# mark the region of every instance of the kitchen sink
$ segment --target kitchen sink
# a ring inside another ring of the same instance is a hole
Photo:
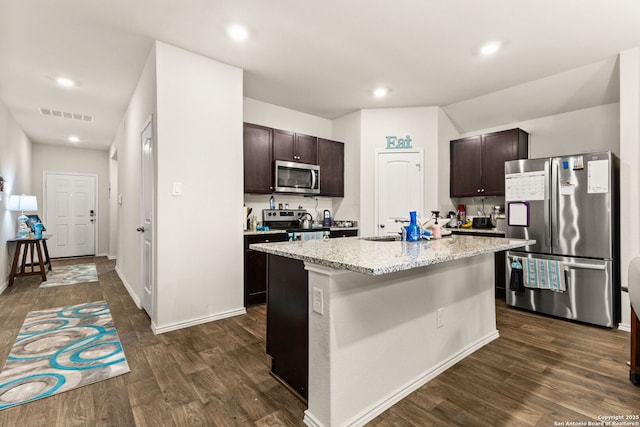
[[[361,239],[363,240],[381,242],[387,242],[398,241],[402,240],[400,235],[394,236],[396,235],[386,235],[384,236],[377,236],[365,237]]]

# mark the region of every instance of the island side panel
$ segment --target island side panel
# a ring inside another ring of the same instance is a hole
[[[307,272],[302,261],[268,254],[267,318],[267,336],[266,349],[272,360],[272,373],[289,387],[303,399],[307,400],[308,380],[308,315]]]
[[[498,337],[495,318],[494,277],[493,254],[478,256],[380,276],[372,276],[307,264],[310,294],[313,288],[321,289],[324,295],[324,315],[309,310],[309,398],[304,420],[307,425],[322,426],[362,425],[373,418],[416,389],[477,349]],[[444,309],[444,327],[437,328],[437,309]]]

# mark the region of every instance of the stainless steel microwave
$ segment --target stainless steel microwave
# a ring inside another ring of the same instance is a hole
[[[275,175],[274,179],[275,185],[275,192],[284,193],[311,194],[320,194],[320,186],[319,179],[320,169],[318,165],[314,165],[291,162],[277,160],[275,163]]]

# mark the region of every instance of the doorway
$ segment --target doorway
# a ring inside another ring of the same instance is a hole
[[[424,182],[424,156],[423,149],[404,149],[400,150],[376,150],[375,190],[375,232],[378,236],[400,233],[403,223],[398,221],[408,220],[409,212],[413,210],[417,211],[418,215],[423,214]]]
[[[44,203],[43,208],[44,224],[50,237],[48,247],[51,258],[87,256],[95,255],[97,223],[97,204],[96,200],[97,186],[97,175],[51,172],[44,172]]]
[[[146,123],[141,132],[141,167],[142,173],[141,226],[136,230],[142,234],[142,255],[141,276],[143,288],[142,302],[142,307],[153,321],[154,294],[153,253],[153,205],[154,183],[154,164],[153,153],[154,149],[153,126],[153,117],[151,116]]]

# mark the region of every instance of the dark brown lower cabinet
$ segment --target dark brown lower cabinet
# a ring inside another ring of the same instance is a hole
[[[257,304],[266,302],[267,277],[267,256],[265,253],[256,251],[249,249],[249,244],[259,243],[276,242],[288,240],[288,236],[285,232],[273,234],[263,235],[250,235],[244,236],[244,251],[245,255],[244,270],[244,306],[246,307]]]
[[[329,236],[330,238],[349,237],[353,237],[358,236],[358,230],[354,229],[346,229],[344,230],[331,230]]]
[[[267,328],[266,351],[272,358],[272,374],[284,383],[292,391],[305,401],[308,397],[308,275],[304,267],[304,262],[274,255],[268,255],[268,263],[269,283],[267,299]]]

